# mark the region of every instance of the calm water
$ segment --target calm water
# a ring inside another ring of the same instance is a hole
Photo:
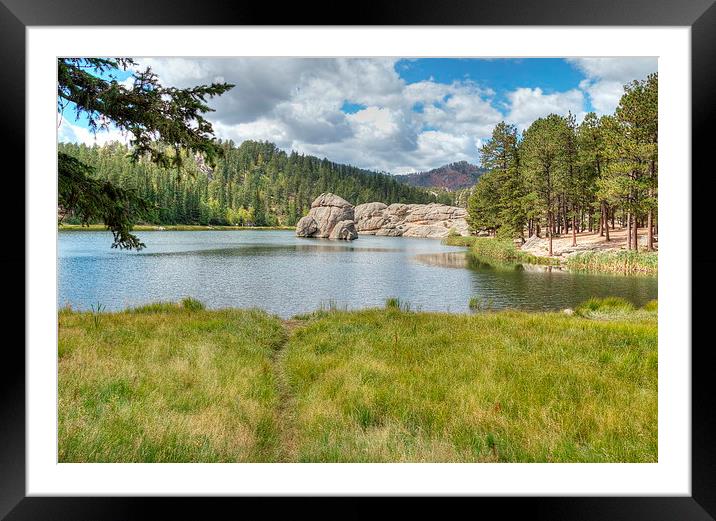
[[[439,240],[363,236],[352,242],[297,238],[291,231],[214,231],[182,232],[174,231],[137,233],[148,247],[139,253],[110,249],[110,232],[59,232],[59,306],[69,304],[76,309],[87,309],[100,303],[110,311],[157,301],[176,301],[187,296],[197,298],[211,308],[232,307],[258,307],[284,317],[314,310],[333,302],[340,307],[356,308],[382,306],[387,297],[397,297],[410,303],[414,309],[467,312],[469,298],[476,296],[495,308],[560,309],[574,306],[592,296],[623,296],[638,305],[657,297],[657,278],[573,274],[561,271],[506,270],[467,264],[463,248],[442,245]]]

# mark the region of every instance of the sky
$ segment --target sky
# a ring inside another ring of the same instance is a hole
[[[152,67],[164,85],[182,88],[224,80],[237,86],[209,103],[216,111],[207,115],[218,138],[235,140],[269,140],[281,148],[373,170],[397,174],[429,170],[451,162],[465,160],[479,165],[479,149],[500,120],[515,124],[521,132],[542,115],[574,113],[578,122],[591,110],[599,115],[613,113],[622,94],[623,85],[657,71],[657,58],[576,58],[464,59],[336,58],[136,58],[139,68]],[[84,119],[76,120],[69,108],[59,116],[58,140],[102,144],[112,140],[129,140],[115,129],[92,135]],[[118,81],[132,82],[129,71],[117,75]]]

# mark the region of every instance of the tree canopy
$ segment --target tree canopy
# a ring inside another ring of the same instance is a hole
[[[86,117],[91,131],[96,132],[114,127],[127,134],[130,139],[130,156],[135,162],[144,157],[159,165],[175,168],[178,176],[187,155],[199,154],[212,165],[222,150],[214,139],[212,125],[203,115],[212,111],[207,103],[208,99],[223,94],[234,86],[227,83],[215,83],[183,89],[163,86],[158,77],[150,68],[133,71],[131,86],[117,80],[117,73],[136,67],[135,61],[129,58],[59,58],[58,63],[58,111],[63,114],[66,109],[74,111],[76,118]],[[120,187],[109,181],[99,181],[92,176],[92,167],[60,151],[58,155],[58,217],[61,221],[69,212],[85,224],[101,220],[114,235],[113,247],[141,249],[144,245],[131,232],[132,225],[149,210],[150,205],[133,190]]]
[[[477,183],[468,200],[469,219],[473,230],[483,230],[511,237],[523,236],[525,229],[530,236],[545,231],[549,239],[549,253],[553,236],[571,231],[574,245],[577,231],[595,229],[609,240],[609,219],[613,223],[616,216],[627,229],[627,249],[637,249],[637,226],[646,226],[648,232],[647,249],[653,249],[657,204],[658,158],[658,75],[653,73],[645,79],[628,84],[614,114],[600,117],[589,112],[577,126],[575,116],[553,114],[537,119],[519,137],[515,128],[502,122],[496,126],[491,137],[481,148],[482,164],[487,170]]]
[[[408,203],[451,202],[451,194],[440,191],[434,192],[402,183],[393,176],[336,163],[318,157],[283,151],[270,142],[245,141],[238,146],[230,141],[218,141],[222,153],[213,169],[196,156],[184,154],[183,168],[187,174],[178,179],[173,169],[159,165],[145,157],[135,162],[128,159],[129,149],[121,143],[111,143],[101,147],[67,143],[59,143],[59,151],[93,168],[95,179],[134,193],[150,204],[142,220],[152,224],[179,224],[265,226],[292,226],[308,212],[314,199],[323,192],[334,192],[354,204],[377,201],[392,203]],[[72,223],[81,222],[79,216],[68,215],[65,222]]]

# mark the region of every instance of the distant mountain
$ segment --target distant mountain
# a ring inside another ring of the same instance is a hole
[[[459,161],[425,172],[400,175],[394,177],[401,182],[416,187],[431,188],[442,188],[449,191],[453,191],[471,187],[476,183],[480,176],[484,173],[484,169],[477,166],[466,161]]]

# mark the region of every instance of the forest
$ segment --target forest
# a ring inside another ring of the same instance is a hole
[[[286,153],[269,142],[246,141],[237,146],[231,141],[219,141],[220,155],[213,169],[199,156],[180,151],[184,156],[181,169],[142,158],[136,162],[132,161],[128,147],[115,141],[101,147],[60,142],[58,151],[77,159],[91,168],[96,178],[132,192],[149,204],[137,221],[155,224],[183,224],[261,226],[293,226],[310,208],[311,202],[322,192],[334,192],[354,204],[376,201],[418,203],[441,202],[450,204],[451,194],[435,193],[401,183],[389,175],[370,171],[295,152]],[[79,219],[70,213],[62,221],[68,224],[79,223]],[[170,150],[166,154],[177,153]]]
[[[647,229],[647,249],[653,252],[657,223],[658,154],[658,75],[653,73],[644,80],[625,85],[624,92],[614,114],[599,117],[590,111],[577,126],[575,116],[553,114],[536,120],[520,135],[515,126],[501,122],[494,128],[491,138],[481,147],[481,163],[488,172],[482,175],[469,196],[468,207],[472,230],[487,230],[492,234],[506,238],[546,235],[549,239],[549,254],[552,255],[552,236],[571,233],[574,246],[577,240],[576,233],[584,231],[596,231],[608,241],[610,228],[614,230],[615,222],[627,230],[627,250],[638,250],[637,231],[639,227]]]

